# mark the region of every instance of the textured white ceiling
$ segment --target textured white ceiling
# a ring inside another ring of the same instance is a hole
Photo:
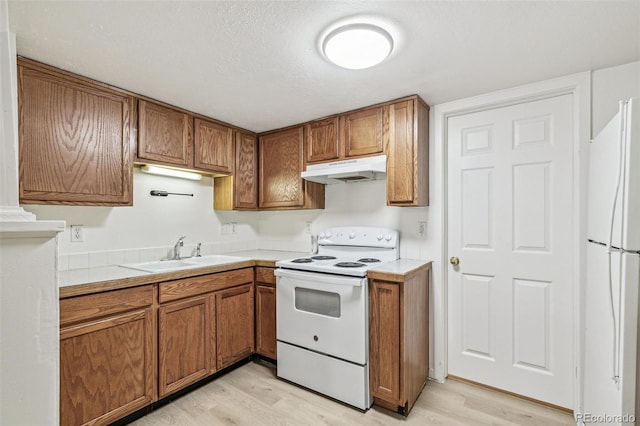
[[[18,54],[255,131],[272,129],[415,93],[431,105],[564,75],[640,60],[640,1],[504,1],[500,2],[418,1],[36,1],[9,1],[9,26],[17,36]],[[336,22],[361,18],[384,24],[396,40],[396,48],[386,62],[369,70],[343,70],[327,62],[318,51],[319,37]]]

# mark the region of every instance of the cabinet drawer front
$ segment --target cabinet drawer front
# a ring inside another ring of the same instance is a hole
[[[172,281],[161,283],[159,287],[159,302],[164,303],[170,301],[206,293],[216,291],[246,283],[253,283],[253,268],[246,268],[231,271]]]
[[[256,282],[263,284],[272,284],[274,287],[276,283],[276,278],[274,274],[274,268],[262,267],[256,267],[255,270]]]
[[[79,321],[86,320],[144,307],[149,306],[153,303],[153,285],[144,286],[106,292],[83,296],[79,296],[60,300],[60,325],[63,326],[74,323]]]

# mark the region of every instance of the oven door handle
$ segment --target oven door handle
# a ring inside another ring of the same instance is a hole
[[[279,268],[275,270],[274,274],[278,277],[295,279],[302,281],[310,281],[325,284],[331,284],[356,287],[362,287],[367,278],[363,277],[343,276],[330,274],[299,271]]]

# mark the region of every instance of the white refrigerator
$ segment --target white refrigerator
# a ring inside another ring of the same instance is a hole
[[[576,414],[577,420],[589,424],[634,424],[638,394],[636,389],[638,377],[638,313],[640,277],[640,99],[634,98],[620,102],[620,110],[616,115],[590,144],[589,151],[587,275],[586,279],[584,320],[583,397],[582,412]]]

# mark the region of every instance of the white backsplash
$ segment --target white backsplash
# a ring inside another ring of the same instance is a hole
[[[400,231],[400,255],[404,258],[425,259],[429,256],[428,246],[429,234],[424,238],[417,238],[417,221],[428,221],[428,208],[390,207],[386,205],[386,181],[376,181],[326,186],[326,208],[322,210],[309,210],[242,212],[213,211],[213,199],[212,178],[206,177],[197,182],[167,177],[148,175],[134,169],[134,207],[101,207],[25,205],[25,209],[33,212],[42,220],[66,220],[67,228],[59,238],[59,270],[78,269],[157,260],[169,257],[173,246],[180,236],[186,236],[183,255],[194,255],[198,241],[202,243],[202,255],[259,249],[304,252],[311,252],[311,236],[328,227],[353,225],[389,227]],[[154,197],[148,194],[153,188],[173,192],[194,193],[193,197],[176,196]],[[70,225],[83,225],[84,242],[71,243]],[[235,224],[236,234],[222,233],[222,224]]]

